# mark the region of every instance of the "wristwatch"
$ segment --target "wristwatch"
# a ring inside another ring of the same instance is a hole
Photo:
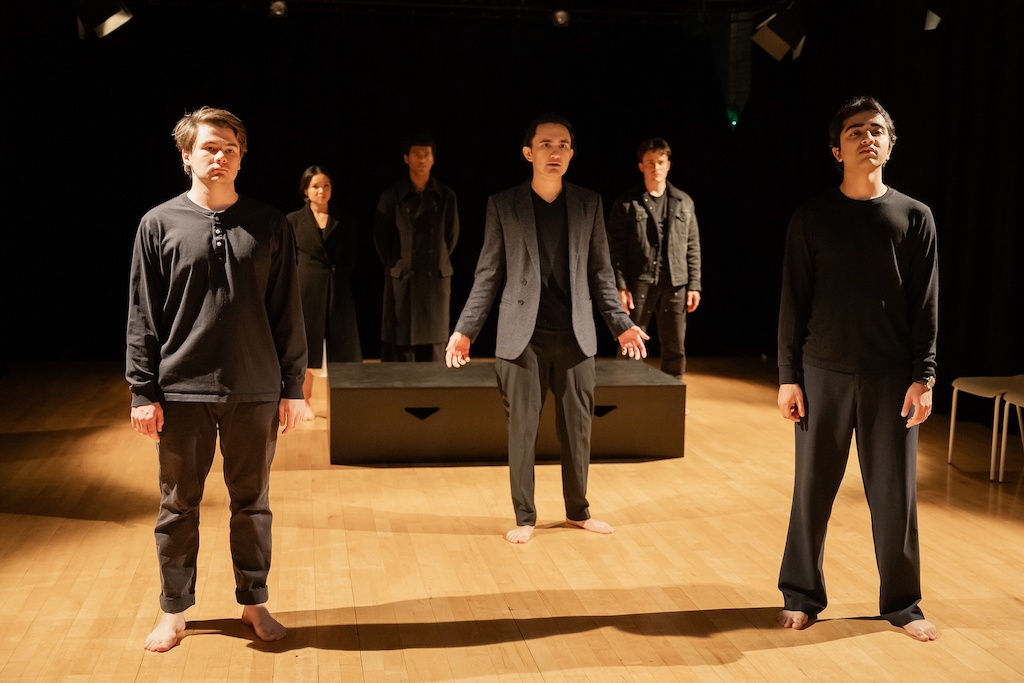
[[[922,379],[916,380],[915,383],[920,383],[925,385],[928,389],[932,389],[934,386],[937,378],[933,375]]]

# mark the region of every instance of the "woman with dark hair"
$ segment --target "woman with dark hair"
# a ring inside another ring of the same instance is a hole
[[[330,362],[362,362],[354,300],[350,280],[357,253],[357,236],[350,218],[328,207],[333,193],[330,174],[320,166],[309,166],[302,175],[300,188],[306,200],[306,206],[287,215],[294,231],[298,254],[298,274],[308,350],[308,368],[322,368],[325,341]],[[306,408],[304,419],[313,420],[315,416],[311,405],[313,370],[307,369],[304,384]]]

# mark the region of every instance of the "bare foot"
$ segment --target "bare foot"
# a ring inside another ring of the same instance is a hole
[[[302,418],[303,421],[315,421],[315,412],[311,405],[310,401],[306,400]]]
[[[578,528],[605,535],[614,533],[614,528],[609,524],[605,522],[591,518],[586,520],[577,521],[566,518],[566,522],[570,525]]]
[[[938,634],[937,628],[927,620],[922,619],[910,622],[902,627],[907,633],[918,640],[925,642],[937,640]]]
[[[531,525],[521,525],[507,532],[504,537],[508,542],[515,544],[526,544],[531,538],[535,527]]]
[[[244,605],[241,619],[243,623],[252,627],[260,639],[267,642],[282,640],[286,634],[286,628],[272,616],[265,606],[261,605]]]
[[[806,613],[798,611],[782,609],[777,616],[778,623],[784,628],[791,628],[795,630],[801,630],[807,627],[812,621]]]
[[[186,622],[182,613],[168,613],[164,612],[159,623],[147,637],[144,647],[147,651],[156,652],[166,652],[177,644],[179,634],[186,629]]]

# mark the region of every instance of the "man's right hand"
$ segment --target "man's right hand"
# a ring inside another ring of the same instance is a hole
[[[780,384],[778,399],[778,407],[783,418],[794,422],[798,424],[805,415],[804,398],[799,384]]]
[[[455,330],[451,336],[445,350],[445,359],[447,367],[452,368],[458,368],[470,362],[469,352],[471,341],[468,337]]]
[[[635,307],[631,291],[627,289],[620,289],[618,291],[620,302],[624,311],[628,316]]]
[[[133,406],[130,413],[132,426],[137,432],[158,442],[160,441],[159,433],[162,431],[164,424],[164,418],[162,408],[160,403],[152,403],[147,405]]]

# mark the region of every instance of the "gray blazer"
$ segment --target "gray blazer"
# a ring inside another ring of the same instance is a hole
[[[495,356],[512,361],[523,353],[534,333],[541,295],[541,275],[538,240],[530,186],[528,182],[492,196],[488,200],[484,240],[470,296],[454,329],[473,340],[480,331],[496,297],[500,293],[499,313]],[[621,307],[610,260],[601,199],[598,194],[569,183],[564,183],[567,203],[569,268],[573,331],[581,350],[590,357],[597,353],[597,342],[593,311],[594,302],[615,337],[635,326]]]

